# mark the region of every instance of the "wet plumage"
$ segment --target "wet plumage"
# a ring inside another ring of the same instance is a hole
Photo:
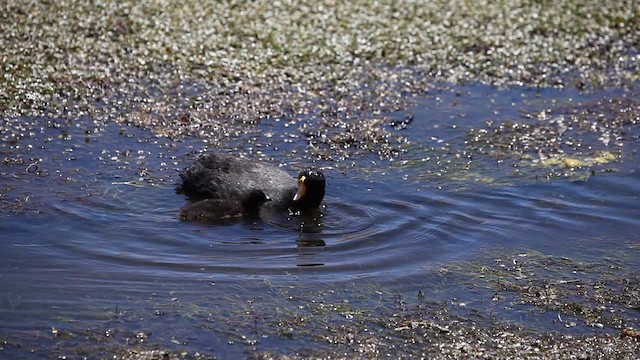
[[[261,190],[271,201],[264,205],[273,208],[291,208],[304,211],[315,209],[320,205],[325,193],[325,177],[320,171],[313,169],[308,169],[301,171],[296,179],[283,170],[272,165],[262,162],[229,155],[212,154],[199,158],[180,174],[182,181],[179,191],[195,200],[209,199],[241,201],[251,190]]]

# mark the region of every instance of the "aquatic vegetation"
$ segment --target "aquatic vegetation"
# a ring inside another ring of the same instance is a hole
[[[610,171],[612,163],[620,159],[633,156],[633,151],[625,151],[628,145],[637,141],[640,135],[638,125],[640,121],[640,104],[631,98],[607,99],[590,103],[551,107],[540,112],[538,116],[531,114],[524,114],[521,120],[490,122],[486,127],[470,130],[465,143],[470,153],[491,157],[503,164],[512,167],[525,177],[527,173],[550,179],[583,177],[586,169],[593,172]]]
[[[344,284],[340,287],[307,285],[283,286],[266,282],[258,286],[262,291],[251,296],[228,295],[224,307],[212,306],[205,299],[200,303],[183,302],[176,298],[153,303],[155,323],[189,324],[190,330],[207,339],[222,335],[230,346],[239,347],[253,358],[352,358],[354,354],[367,358],[382,356],[391,350],[395,356],[413,357],[428,354],[436,358],[474,358],[480,356],[508,357],[514,354],[536,358],[560,358],[569,353],[598,354],[622,358],[632,358],[640,348],[637,338],[638,316],[637,279],[637,247],[630,245],[627,251],[619,251],[604,259],[589,260],[548,255],[536,251],[487,253],[470,262],[451,262],[425,273],[424,277],[435,277],[430,285],[413,294],[399,293],[370,281]],[[119,318],[120,328],[52,329],[56,347],[66,354],[114,354],[131,359],[144,359],[152,354],[190,359],[215,358],[217,350],[196,352],[191,349],[188,336],[180,326],[161,335],[137,327],[141,318],[153,315],[141,311]],[[556,324],[572,332],[560,334],[535,331],[542,319],[550,327]],[[21,344],[6,339],[2,345],[9,350],[20,350]],[[28,347],[38,354],[50,339],[39,339],[45,344]],[[601,336],[596,332],[614,329],[613,335]],[[156,345],[169,338],[160,349]],[[25,341],[35,340],[23,335]]]
[[[389,159],[403,150],[394,144],[402,140],[391,127],[379,127],[379,113],[407,106],[404,94],[428,91],[434,79],[458,82],[479,81],[496,85],[551,86],[613,86],[633,84],[637,79],[638,20],[639,6],[634,0],[611,3],[559,1],[544,4],[519,1],[506,3],[454,1],[420,2],[362,1],[351,2],[257,1],[249,3],[230,1],[201,3],[195,0],[179,3],[168,1],[87,3],[75,1],[61,2],[5,2],[0,17],[0,38],[3,44],[0,113],[12,123],[20,116],[48,116],[65,119],[84,116],[146,128],[166,137],[199,136],[211,144],[220,144],[253,131],[256,123],[267,118],[292,123],[281,138],[296,138],[304,143],[308,134],[320,135],[310,140],[316,148],[309,155],[340,159],[353,154],[344,154],[344,147],[356,153],[364,149]],[[322,137],[328,128],[351,129],[349,137]],[[343,150],[327,153],[321,147]]]

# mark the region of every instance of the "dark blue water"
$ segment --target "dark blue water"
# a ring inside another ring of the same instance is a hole
[[[495,90],[479,86],[449,88],[415,99],[415,107],[390,116],[400,119],[411,113],[415,119],[402,133],[408,140],[406,152],[391,160],[382,160],[373,155],[350,159],[348,163],[314,163],[326,173],[329,188],[320,215],[312,220],[284,214],[264,213],[261,220],[222,226],[183,223],[175,215],[187,200],[173,190],[179,173],[200,151],[248,153],[247,146],[240,141],[222,149],[206,149],[206,144],[194,138],[175,142],[138,130],[112,124],[104,127],[93,124],[92,119],[75,119],[71,124],[58,119],[23,119],[33,134],[15,144],[0,144],[4,155],[24,161],[2,163],[3,208],[0,218],[0,333],[16,337],[36,331],[47,335],[52,328],[120,327],[153,330],[155,342],[165,343],[178,333],[197,349],[201,345],[223,354],[239,351],[228,344],[234,325],[204,333],[182,316],[173,316],[168,330],[163,314],[172,312],[172,305],[186,312],[231,312],[243,300],[273,295],[274,289],[303,288],[312,290],[372,284],[401,293],[436,287],[430,274],[452,261],[472,260],[475,256],[499,249],[521,248],[586,260],[596,260],[640,244],[640,176],[637,157],[638,143],[632,136],[625,141],[617,161],[592,169],[579,169],[564,177],[547,179],[535,173],[547,173],[532,166],[527,177],[514,173],[514,169],[491,157],[476,156],[467,168],[463,149],[470,130],[486,126],[487,121],[515,120],[558,104],[597,101],[605,93],[583,94],[567,91]],[[303,141],[287,145],[283,140],[278,150],[264,149],[268,161],[282,165],[294,175],[300,166],[311,164],[311,160],[297,157],[305,146]],[[266,120],[253,131],[274,127],[275,120]],[[640,268],[640,260],[625,265]],[[639,131],[629,127],[628,135]]]

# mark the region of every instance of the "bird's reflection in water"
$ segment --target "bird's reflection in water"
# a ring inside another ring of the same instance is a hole
[[[325,241],[319,237],[319,234],[322,230],[324,213],[319,209],[314,209],[313,211],[296,214],[300,223],[300,231],[302,233],[296,243],[298,250],[298,257],[297,266],[302,267],[323,266],[325,262],[319,261],[319,255],[323,250],[326,245]]]
[[[314,234],[310,235],[305,235],[301,236],[297,242],[298,252],[298,257],[297,266],[301,267],[322,266],[324,265],[324,262],[319,261],[319,256],[324,249],[326,245],[325,241],[319,238]]]
[[[324,214],[322,210],[318,209],[315,209],[309,212],[292,214],[289,215],[296,215],[300,224],[299,228],[302,233],[320,233],[323,227],[323,220]]]

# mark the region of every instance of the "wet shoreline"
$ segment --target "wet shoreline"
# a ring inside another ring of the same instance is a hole
[[[71,322],[63,328],[52,327],[49,331],[27,332],[20,330],[3,336],[2,352],[19,357],[29,353],[37,359],[60,355],[141,359],[170,358],[209,359],[233,352],[257,359],[419,357],[442,358],[474,358],[478,357],[555,359],[571,357],[582,358],[633,358],[640,348],[639,335],[632,325],[639,321],[637,312],[638,270],[634,260],[639,250],[636,242],[626,246],[628,252],[609,256],[606,260],[582,261],[534,252],[505,252],[482,255],[471,261],[451,262],[424,274],[432,284],[428,289],[419,285],[415,293],[400,293],[376,281],[343,284],[338,288],[330,284],[323,286],[281,286],[275,283],[237,285],[236,290],[253,287],[263,289],[258,297],[230,293],[224,309],[209,306],[205,303],[184,302],[180,295],[170,299],[158,298],[149,303],[149,310],[128,311],[127,306],[103,309],[101,327],[88,327]],[[225,344],[206,344],[207,333],[214,338],[221,334],[227,339]],[[171,324],[174,331],[154,331],[156,321]],[[149,318],[150,329],[139,328],[141,318]],[[518,313],[530,315],[518,319]]]

